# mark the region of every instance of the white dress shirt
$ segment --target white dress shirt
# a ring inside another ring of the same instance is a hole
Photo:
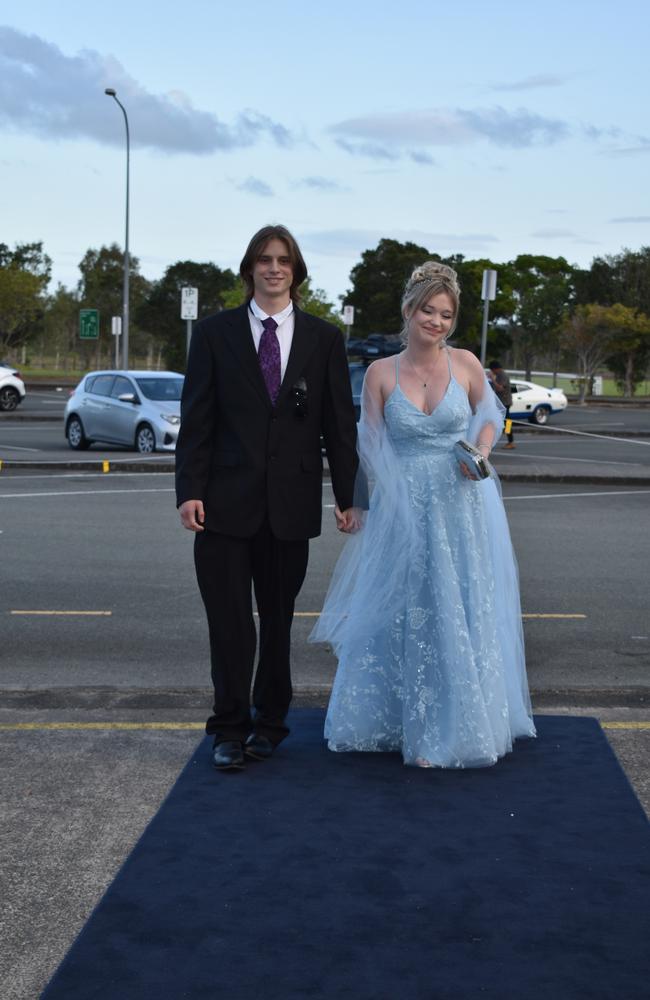
[[[281,364],[281,380],[285,374],[293,337],[295,321],[292,300],[287,307],[272,317],[278,325],[276,332],[280,346]],[[263,329],[262,321],[269,316],[257,304],[254,299],[250,299],[248,314],[256,352],[258,352]]]

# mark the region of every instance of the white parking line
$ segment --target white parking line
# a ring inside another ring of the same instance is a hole
[[[0,498],[29,498],[63,496],[97,495],[118,494],[155,493],[174,493],[174,488],[150,488],[148,489],[137,489],[135,490],[125,489],[87,490],[67,491],[59,491],[19,493],[0,494]]]
[[[5,444],[0,443],[0,450],[5,451],[16,451],[35,452],[39,452],[42,450],[38,448],[34,448],[19,446],[13,446]]]
[[[640,494],[649,494],[650,490],[637,489],[635,490],[620,490],[612,491],[584,492],[549,494],[543,494],[504,496],[504,502],[508,502],[512,500],[525,500],[548,499],[571,497],[590,497],[613,496],[618,496]]]
[[[644,463],[634,462],[625,462],[605,460],[597,458],[580,458],[561,456],[552,456],[544,455],[543,458],[539,455],[522,452],[517,449],[517,454],[508,453],[502,455],[501,451],[497,451],[497,456],[505,458],[514,459],[521,457],[529,457],[538,461],[580,462],[590,464],[641,467],[645,467]]]

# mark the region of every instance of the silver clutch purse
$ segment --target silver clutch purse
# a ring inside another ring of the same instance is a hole
[[[468,442],[461,439],[454,444],[455,454],[459,462],[463,462],[478,479],[487,479],[490,475],[490,468],[486,458],[478,449]]]

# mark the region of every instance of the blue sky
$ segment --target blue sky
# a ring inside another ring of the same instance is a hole
[[[0,242],[43,241],[54,263],[53,278],[73,287],[80,275],[76,266],[87,248],[124,239],[124,126],[120,110],[103,90],[113,85],[128,111],[132,135],[131,248],[149,279],[178,259],[208,260],[236,269],[250,235],[266,222],[284,222],[299,237],[314,283],[335,298],[346,291],[350,269],[383,236],[418,242],[433,252],[506,260],[524,251],[560,255],[584,267],[597,255],[650,244],[649,4],[644,0],[548,0],[544,5],[523,0],[456,0],[455,4],[335,1],[314,6],[287,0],[259,2],[113,0],[110,4],[24,0],[0,21]]]

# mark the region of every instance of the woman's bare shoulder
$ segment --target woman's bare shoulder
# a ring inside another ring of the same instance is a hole
[[[377,386],[384,384],[388,378],[395,378],[396,364],[394,355],[375,360],[368,367],[365,378],[370,383]]]
[[[452,363],[457,365],[472,373],[483,373],[482,367],[478,358],[470,350],[459,348],[449,348],[451,352]]]

